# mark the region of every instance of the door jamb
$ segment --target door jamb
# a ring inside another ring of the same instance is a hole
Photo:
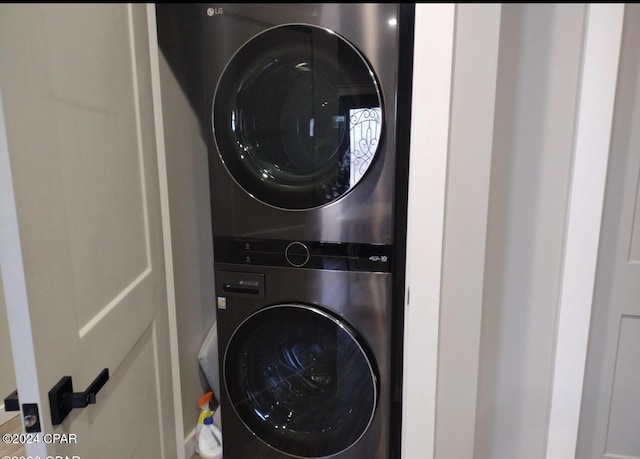
[[[402,440],[402,458],[422,457],[432,458],[434,453],[439,319],[444,231],[446,177],[449,139],[455,20],[455,4],[416,4],[411,143],[407,235],[407,265],[405,293]]]
[[[624,11],[624,4],[589,4],[586,16],[581,80],[576,119],[573,171],[571,181],[564,261],[558,317],[558,325],[546,459],[563,459],[575,457],[576,451],[596,270],[614,106]]]
[[[0,257],[0,274],[3,280],[3,284],[16,382],[19,389],[20,402],[36,404],[39,408],[41,418],[43,413],[38,384],[36,363],[31,324],[18,218],[10,160],[9,149],[2,97],[0,92]],[[26,455],[47,457],[47,449],[44,442],[25,444]]]
[[[162,110],[158,38],[157,35],[156,10],[154,2],[147,5],[147,25],[148,29],[152,92],[156,142],[156,152],[157,156],[161,214],[167,300],[172,383],[173,391],[173,405],[174,409],[177,453],[177,459],[184,459],[191,456],[189,438],[185,439],[181,390],[180,368],[178,342],[176,299],[174,277],[173,252],[171,238],[171,228],[166,153],[165,149],[164,126]]]

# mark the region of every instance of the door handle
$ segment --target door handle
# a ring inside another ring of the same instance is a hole
[[[84,392],[73,392],[72,378],[68,376],[63,377],[49,392],[49,399],[52,421],[52,425],[60,425],[73,408],[83,408],[96,403],[96,395],[105,384],[109,378],[109,371],[105,368]]]
[[[4,408],[6,412],[15,411],[20,411],[20,408],[18,394],[17,390],[15,390],[8,396],[4,399]]]

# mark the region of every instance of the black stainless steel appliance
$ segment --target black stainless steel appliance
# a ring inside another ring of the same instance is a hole
[[[209,151],[221,381],[222,423],[225,459],[293,457],[355,459],[387,459],[398,455],[400,391],[404,258],[413,13],[411,5],[379,3],[309,4],[237,4],[202,4],[202,52],[206,129]]]
[[[218,302],[218,335],[225,348],[221,370],[224,392],[222,400],[222,427],[225,458],[247,458],[322,457],[387,459],[389,455],[390,391],[390,331],[391,274],[383,273],[247,266],[240,271],[238,265],[219,263],[216,270]]]
[[[398,4],[223,4],[204,7],[203,48],[204,94],[206,103],[212,191],[213,236],[242,237],[265,237],[288,240],[339,241],[392,244],[394,240],[397,146],[397,135],[408,136],[408,126],[398,126],[398,94],[400,43],[400,8]]]

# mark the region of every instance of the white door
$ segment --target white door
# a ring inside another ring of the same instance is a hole
[[[609,166],[591,323],[586,371],[576,457],[580,459],[622,458],[629,459],[640,458],[640,4],[626,4],[618,84],[616,97]]]
[[[43,435],[26,445],[28,456],[60,455],[84,459],[143,458],[173,458],[177,455],[170,366],[166,291],[146,4],[76,4],[0,4],[0,94],[5,123],[0,122],[0,258],[20,404],[37,404],[43,434],[67,434],[62,443],[51,444],[54,437]],[[53,426],[47,393],[65,376],[72,377],[73,392],[84,392],[105,368],[110,376],[96,396],[96,403],[72,410],[59,425]]]

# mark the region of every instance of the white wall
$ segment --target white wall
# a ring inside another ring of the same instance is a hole
[[[475,457],[498,459],[541,459],[545,454],[551,391],[562,264],[575,125],[577,95],[579,86],[584,17],[584,4],[503,4],[502,16],[489,210],[476,425]]]
[[[196,403],[206,388],[206,383],[200,372],[197,356],[204,338],[215,319],[213,269],[213,255],[211,230],[207,157],[207,148],[202,137],[199,122],[186,96],[163,55],[160,54],[160,69],[168,182],[173,254],[181,389],[185,438],[195,429],[198,413]]]

